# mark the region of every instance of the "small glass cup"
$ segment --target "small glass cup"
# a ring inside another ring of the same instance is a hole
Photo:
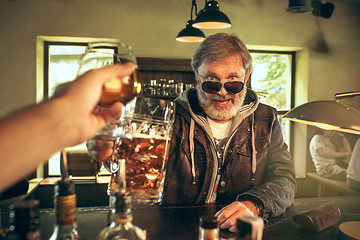
[[[137,69],[137,61],[131,47],[119,41],[115,41],[113,42],[98,42],[90,43],[87,49],[80,59],[80,66],[77,75],[79,76],[92,69],[100,68],[109,65],[129,62],[133,62]],[[102,93],[95,111],[102,111],[112,105],[113,103],[118,101],[126,104],[134,98],[141,90],[141,85],[138,81],[136,71],[132,75],[121,78],[112,78],[104,84]],[[97,132],[96,136],[113,137],[117,137],[114,128],[116,128],[115,124],[110,124]]]

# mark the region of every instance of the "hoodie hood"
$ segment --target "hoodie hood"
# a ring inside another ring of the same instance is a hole
[[[200,126],[205,127],[205,125],[209,125],[207,122],[205,113],[199,104],[197,93],[196,89],[189,89],[183,92],[174,100],[179,104],[190,114],[194,121],[200,125]],[[231,132],[239,126],[243,120],[254,112],[258,108],[259,100],[257,95],[252,89],[247,89],[247,93],[244,102],[244,104],[241,108],[237,114],[232,120]],[[212,132],[211,135],[212,137]]]
[[[183,92],[174,100],[179,104],[191,115],[190,126],[189,138],[192,168],[193,182],[195,185],[195,175],[194,152],[194,132],[195,122],[202,127],[209,137],[209,140],[213,142],[215,147],[214,138],[209,124],[206,118],[206,114],[205,113],[199,104],[197,93],[197,89],[189,89]],[[235,131],[246,117],[252,115],[251,120],[252,163],[252,169],[253,177],[256,170],[256,152],[255,145],[254,122],[254,117],[253,113],[257,108],[259,104],[259,100],[257,95],[252,89],[247,89],[247,93],[244,102],[244,104],[232,120],[229,137],[225,147],[226,152]],[[213,150],[213,155],[216,156],[215,148]]]

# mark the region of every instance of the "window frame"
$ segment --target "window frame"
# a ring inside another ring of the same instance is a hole
[[[296,64],[296,55],[297,51],[296,50],[292,51],[286,50],[263,50],[249,49],[249,52],[252,53],[274,54],[286,54],[291,56],[291,61],[290,66],[291,64],[290,76],[291,80],[290,81],[290,109],[282,110],[277,110],[278,118],[286,113],[290,110],[294,108],[295,104],[295,96]],[[294,126],[292,122],[289,122],[289,126],[287,130],[288,132],[288,139],[286,139],[286,141],[288,145],[289,151],[292,152],[294,148],[293,140],[294,138],[293,133],[294,135]],[[284,132],[283,135],[284,137]]]
[[[73,39],[69,37],[70,38],[56,40],[58,39],[43,40],[43,45],[43,84],[43,99],[48,99],[49,91],[48,92],[49,84],[49,61],[50,63],[49,54],[49,47],[58,45],[69,46],[87,46],[89,42],[93,42],[95,39],[87,39],[83,38],[79,40],[74,37]],[[277,110],[278,116],[283,116],[286,112],[294,107],[295,97],[295,91],[296,55],[296,51],[269,50],[265,50],[249,49],[250,53],[275,54],[287,54],[291,56],[291,74],[290,72],[291,77],[290,102],[290,109],[286,110]],[[292,143],[293,135],[292,125],[290,122],[288,132],[289,137],[288,142],[290,152],[293,148]],[[52,177],[58,175],[49,175],[49,162],[46,162],[43,166],[43,177]],[[105,41],[109,39],[96,39],[96,41]]]
[[[291,109],[294,108],[295,96],[295,79],[296,55],[296,51],[290,51],[270,50],[261,50],[249,49],[249,52],[252,53],[258,53],[277,54],[286,54],[291,56],[291,79],[290,102],[290,109],[288,110],[279,110],[277,111],[279,115],[283,115]]]
[[[44,41],[43,46],[43,87],[43,99],[45,100],[49,98],[49,90],[48,92],[49,86],[49,65],[50,59],[49,50],[50,46],[57,46],[61,45],[70,46],[88,46],[88,42],[76,42],[56,41]],[[44,165],[43,170],[43,174],[45,178],[48,177],[52,177],[61,176],[59,175],[50,175],[49,172],[49,161],[47,161]]]

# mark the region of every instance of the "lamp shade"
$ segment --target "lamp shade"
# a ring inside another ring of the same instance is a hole
[[[193,26],[197,28],[206,29],[222,29],[231,27],[231,23],[228,17],[222,12],[220,10],[218,2],[214,1],[210,0],[212,1],[207,2],[204,9],[201,10],[198,14],[194,22]]]
[[[352,106],[334,101],[314,101],[299,106],[291,110],[284,115],[284,118],[289,120],[306,124],[318,127],[324,129],[329,130],[333,130],[360,135],[360,111]]]
[[[203,32],[199,29],[193,27],[192,25],[194,21],[193,20],[189,20],[186,24],[186,27],[182,30],[179,33],[176,38],[177,41],[184,42],[202,42],[205,38],[205,36]]]
[[[309,0],[289,0],[289,5],[287,11],[291,13],[299,13],[308,12],[312,10],[311,6],[310,8]]]

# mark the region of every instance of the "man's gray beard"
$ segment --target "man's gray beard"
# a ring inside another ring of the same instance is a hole
[[[213,96],[209,100],[203,90],[201,88],[201,84],[197,84],[197,90],[199,102],[200,105],[204,111],[211,119],[224,121],[222,120],[229,120],[236,116],[239,111],[241,108],[243,106],[247,90],[246,86],[244,86],[244,89],[239,94],[237,98],[232,94],[227,94],[227,95],[223,97],[217,94],[213,94]],[[225,100],[229,99],[233,102],[233,106],[229,109],[217,109],[212,103],[214,102],[211,100],[218,100],[220,99]]]

